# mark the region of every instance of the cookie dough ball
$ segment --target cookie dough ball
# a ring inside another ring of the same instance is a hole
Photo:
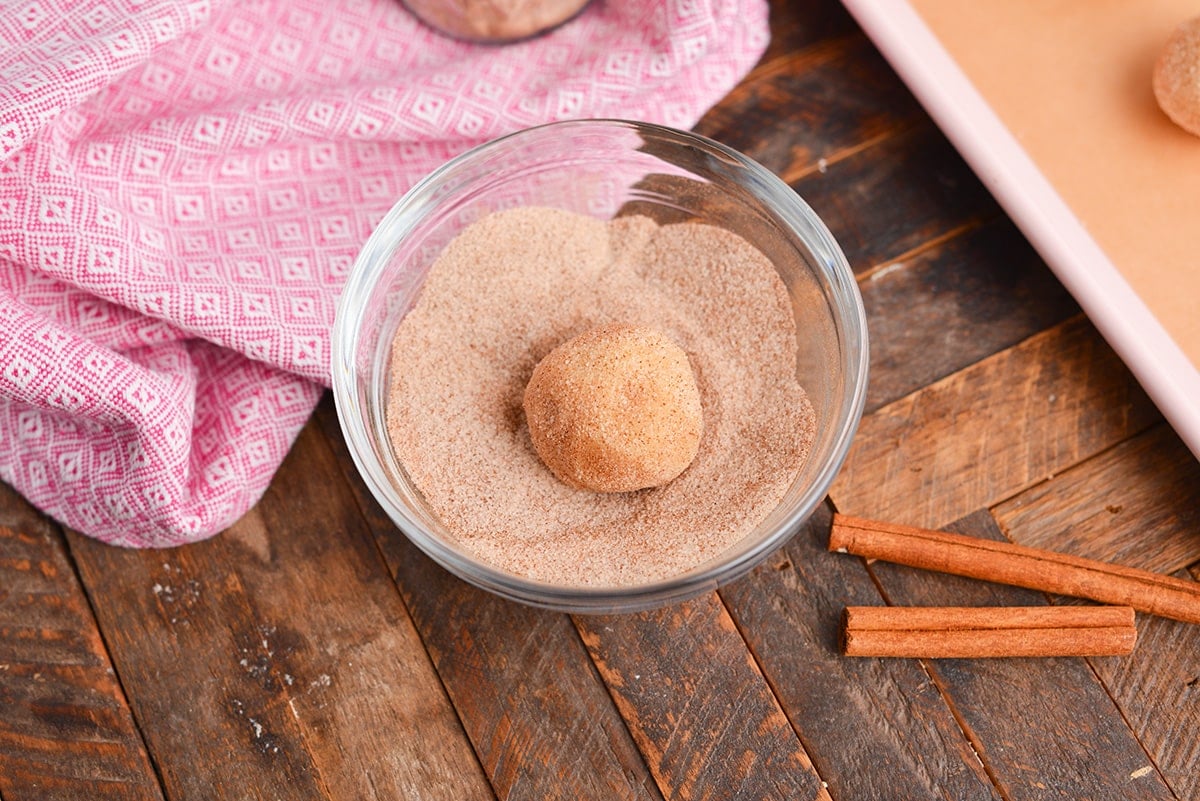
[[[1153,88],[1158,103],[1164,112],[1177,124],[1194,135],[1200,136],[1200,16],[1181,24],[1168,40],[1156,64],[1153,77]]]
[[[539,457],[557,478],[570,486],[604,492],[622,492],[659,486],[677,477],[689,466],[698,451],[703,425],[699,392],[686,352],[654,328],[611,323],[593,329],[558,346],[537,365],[524,393],[524,408],[533,445]]]

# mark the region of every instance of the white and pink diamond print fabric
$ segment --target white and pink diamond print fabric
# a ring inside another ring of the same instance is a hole
[[[414,181],[463,149],[519,128],[559,119],[614,115],[688,128],[751,68],[768,41],[765,0],[595,0],[577,19],[541,38],[506,46],[475,46],[447,39],[421,26],[397,0],[13,0],[0,5],[0,477],[42,510],[88,535],[129,547],[169,546],[202,539],[228,526],[258,500],[329,380],[330,336],[336,299],[355,254],[381,216]]]

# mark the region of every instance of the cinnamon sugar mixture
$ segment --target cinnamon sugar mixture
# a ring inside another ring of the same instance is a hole
[[[463,548],[495,567],[538,580],[573,586],[634,585],[680,575],[716,556],[750,532],[777,505],[805,459],[816,430],[813,410],[795,376],[795,328],[786,289],[768,260],[739,236],[697,222],[661,226],[642,216],[605,221],[548,208],[526,207],[495,213],[468,227],[446,247],[431,269],[417,303],[400,324],[393,345],[388,427],[397,455],[434,513]],[[534,453],[522,409],[523,392],[536,363],[557,344],[608,321],[651,326],[664,332],[688,353],[701,395],[705,431],[695,460],[677,479],[663,486],[638,492],[608,494],[570,488],[553,476]]]

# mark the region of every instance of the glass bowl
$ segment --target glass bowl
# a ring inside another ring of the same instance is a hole
[[[332,384],[340,422],[352,457],[371,492],[399,528],[436,562],[467,581],[512,600],[561,611],[610,613],[650,608],[696,596],[746,573],[784,543],[823,500],[846,455],[863,411],[867,379],[868,351],[865,314],[854,276],[832,235],[810,207],[780,179],[745,156],[698,135],[649,124],[617,120],[577,120],[526,129],[475,148],[451,160],[412,188],[387,214],[365,244],[352,269],[339,302],[333,334]],[[633,211],[661,222],[698,221],[730,230],[756,246],[773,263],[789,292],[798,333],[794,367],[817,415],[817,434],[805,463],[781,501],[749,534],[716,557],[685,573],[649,584],[606,587],[563,586],[529,579],[486,564],[461,547],[431,511],[392,450],[386,427],[391,342],[401,319],[416,301],[425,275],[444,246],[469,224],[492,212],[520,205],[549,206],[606,220]]]
[[[470,0],[402,0],[411,13],[427,25],[445,35],[470,42],[499,44],[520,41],[548,31],[566,22],[581,12],[590,0],[532,0],[517,5],[491,2],[474,2]]]

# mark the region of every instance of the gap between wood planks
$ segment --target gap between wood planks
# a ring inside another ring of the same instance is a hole
[[[1019,493],[990,507],[991,514],[1008,537],[1023,545],[1049,548],[1168,574],[1197,563],[1200,558],[1200,538],[1196,533],[1200,520],[1199,466],[1166,421],[1161,421]]]
[[[973,752],[997,792],[1004,801],[1011,801],[1011,797],[1006,793],[1002,783],[990,760],[986,758],[986,752],[981,739],[962,714],[941,678],[931,669],[928,659],[917,659],[922,670],[936,689]],[[884,601],[889,607],[894,605],[868,560],[860,558],[864,568]]]
[[[337,475],[346,486],[346,495],[352,503],[362,523],[364,531],[369,534],[370,541],[380,566],[399,602],[400,607],[424,649],[430,670],[436,678],[437,684],[454,713],[454,717],[464,741],[470,745],[470,751],[474,758],[480,775],[484,777],[492,796],[496,798],[496,789],[480,757],[478,750],[468,732],[460,711],[441,673],[433,662],[428,643],[420,626],[418,626],[390,567],[382,544],[371,523],[371,518],[358,493],[354,491],[345,472],[345,465],[332,441],[326,427],[320,418],[321,408],[320,402],[307,424],[313,426],[318,436],[315,437],[326,451],[332,463],[338,467]],[[327,389],[325,402],[333,407],[331,395]]]
[[[1135,734],[1135,739],[1144,754],[1148,762],[1163,784],[1171,793],[1174,798],[1179,799],[1178,794],[1140,736],[1136,736],[1137,730],[1127,715],[1122,704],[1099,672],[1092,658],[1086,656],[1084,660],[1099,685],[1112,702],[1121,720],[1131,732]],[[1055,605],[1055,600],[1047,595],[1048,604]]]
[[[983,228],[999,220],[1008,218],[1003,214],[997,214],[971,220],[923,242],[919,245],[873,266],[856,275],[856,282],[861,286],[919,257],[925,253],[940,247],[957,238]]]
[[[828,793],[829,783],[813,759],[811,744],[795,724],[773,679],[766,670],[743,630],[738,615],[733,614],[719,588],[715,594],[725,613],[729,617],[757,671],[761,675],[768,690],[806,754],[813,771],[821,782],[821,787]],[[741,580],[749,580],[748,575]]]
[[[1011,796],[1006,792],[994,767],[986,756],[982,741],[967,721],[957,706],[944,683],[930,666],[927,659],[916,660],[942,700],[997,793],[1005,801],[1012,801]],[[871,561],[861,557],[855,557],[860,561],[885,604],[891,607],[895,605],[872,567]]]
[[[121,694],[121,700],[129,714],[139,742],[148,760],[161,797],[165,800],[169,798],[157,755],[150,749],[140,715],[129,702],[129,695],[123,678],[113,657],[107,633],[100,624],[95,601],[89,587],[82,577],[70,539],[58,522],[46,517],[46,521],[60,541],[67,561],[86,602],[95,628],[100,640],[114,678]]]

